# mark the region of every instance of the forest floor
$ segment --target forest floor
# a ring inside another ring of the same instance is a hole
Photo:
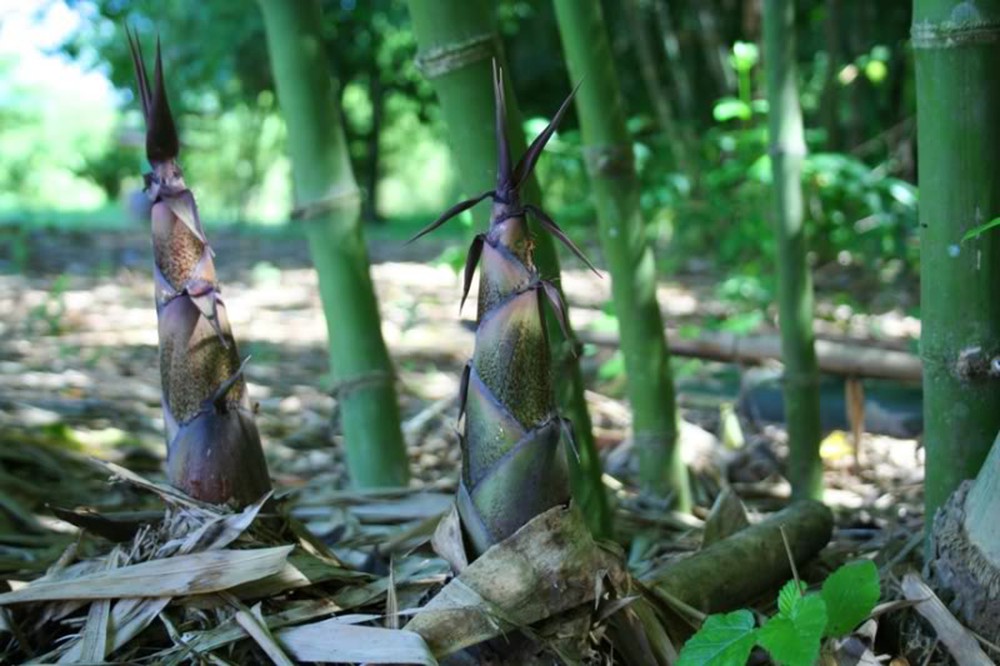
[[[20,242],[17,256],[0,254],[0,450],[28,442],[108,459],[157,479],[164,448],[148,236],[138,231],[106,233],[33,232]],[[253,357],[246,371],[273,476],[279,489],[298,491],[302,518],[321,531],[334,531],[319,506],[346,486],[344,459],[336,423],[336,402],[328,392],[326,328],[304,242],[288,235],[226,230],[212,234],[225,301],[241,354]],[[456,484],[459,455],[454,429],[459,374],[472,349],[475,303],[467,304],[459,319],[460,278],[450,266],[433,261],[443,246],[382,240],[372,244],[372,273],[380,301],[384,336],[396,364],[414,488],[424,490],[422,505],[378,511],[360,521],[428,519],[443,511]],[[738,403],[741,368],[686,359],[675,361],[683,416],[685,457],[693,469],[699,510],[694,518],[629,511],[634,464],[629,437],[629,411],[611,349],[588,349],[581,361],[592,390],[587,395],[608,480],[632,529],[660,527],[669,538],[642,558],[672,557],[696,546],[695,532],[724,479],[730,482],[752,511],[769,512],[786,503],[789,489],[781,474],[784,440],[780,427],[755,423],[740,414],[743,447],[732,449],[728,406]],[[849,434],[832,432],[823,443],[828,504],[834,509],[837,525],[828,561],[877,552],[881,565],[919,558],[919,533],[922,528],[922,451],[917,440],[864,434],[856,466]],[[919,334],[919,323],[892,307],[880,314],[858,313],[842,306],[841,281],[825,283],[820,271],[818,333],[906,350]],[[703,271],[661,283],[659,294],[664,316],[674,327],[697,326],[707,319],[724,320],[734,307],[718,295],[719,277]],[[32,511],[45,514],[44,504],[117,508],[129,499],[102,491],[101,483],[69,484],[59,478],[9,479],[11,488],[0,488],[0,505],[9,493]],[[601,308],[609,296],[610,281],[571,267],[562,277],[576,330],[607,330],[609,317]],[[15,556],[0,546],[0,561]]]

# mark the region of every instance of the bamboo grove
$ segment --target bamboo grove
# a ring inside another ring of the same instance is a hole
[[[503,75],[505,60],[487,12],[475,3],[409,1],[414,35],[422,47],[417,62],[440,99],[464,189],[481,193],[450,208],[414,238],[419,238],[482,202],[490,201],[488,228],[472,237],[462,276],[463,306],[479,270],[475,349],[460,379],[461,466],[456,503],[465,538],[477,557],[512,535],[534,517],[574,497],[596,536],[614,535],[584,393],[575,341],[560,284],[555,238],[596,274],[597,270],[542,207],[542,192],[532,171],[575,100],[603,258],[607,263],[619,326],[641,490],[670,500],[681,512],[692,509],[688,472],[681,460],[674,378],[656,290],[656,266],[639,202],[640,189],[619,80],[600,2],[555,0],[555,16],[569,74],[584,87],[568,96],[539,135],[523,150],[520,110]],[[975,81],[991,79],[975,22],[954,26],[943,19],[954,3],[918,2],[914,36],[920,114],[937,119],[954,97],[962,125],[920,121],[921,169],[930,180],[922,200],[924,335],[922,351],[929,462],[926,494],[929,534],[934,530],[933,516],[966,481],[979,475],[979,490],[961,489],[973,499],[971,532],[982,533],[996,480],[982,461],[994,459],[997,318],[990,303],[997,241],[979,230],[985,218],[996,217],[996,178],[975,178],[995,141],[979,105],[991,108],[997,91],[985,85],[971,102],[958,94]],[[401,487],[410,481],[392,363],[379,328],[379,312],[360,223],[361,199],[341,125],[340,92],[324,52],[320,4],[260,0],[278,96],[287,127],[296,201],[295,214],[309,243],[328,329],[329,355],[351,479],[359,487]],[[127,35],[145,124],[156,308],[169,481],[190,496],[212,503],[252,504],[272,489],[237,346],[215,271],[215,258],[178,160],[181,148],[167,96],[159,43],[151,78],[136,35]],[[768,116],[767,136],[779,317],[782,340],[784,404],[789,436],[788,476],[795,497],[822,497],[818,371],[812,324],[815,317],[802,190],[806,143],[796,67],[794,2],[766,0],[762,12]],[[495,184],[483,192],[479,180],[495,167]],[[976,262],[955,262],[971,241]],[[633,26],[642,3],[630,3]]]

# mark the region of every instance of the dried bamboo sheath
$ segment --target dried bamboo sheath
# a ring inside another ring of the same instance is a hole
[[[154,260],[155,297],[160,345],[159,354],[165,425],[168,444],[167,463],[169,482],[198,500],[216,503],[251,504],[270,490],[270,481],[239,358],[216,277],[212,251],[204,235],[193,193],[187,188],[177,159],[179,144],[164,87],[159,44],[151,89],[137,38],[128,35],[147,127],[146,149],[153,172],[145,175],[148,195],[153,202],[151,220]]]

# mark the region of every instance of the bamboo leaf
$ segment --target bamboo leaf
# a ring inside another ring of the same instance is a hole
[[[127,643],[155,620],[171,600],[168,596],[157,598],[130,598],[117,601],[112,608],[109,620],[106,654],[112,653]],[[82,644],[79,639],[67,645],[60,660],[65,663],[88,661],[82,657]],[[52,656],[46,656],[40,661],[47,662]]]
[[[348,582],[363,582],[368,578],[365,574],[347,569],[335,562],[304,553],[295,553],[287,559],[279,569],[266,577],[259,577],[241,585],[232,590],[233,594],[241,599],[270,597],[291,590],[309,586],[322,582],[333,580]]]
[[[983,224],[976,226],[965,233],[962,238],[962,242],[966,242],[973,239],[977,238],[987,231],[1000,225],[1000,217],[997,217]]]
[[[424,666],[436,666],[438,662],[420,635],[410,631],[361,626],[345,623],[337,617],[324,621],[283,630],[277,633],[277,638],[289,653],[298,660],[344,663],[399,664],[416,664]]]
[[[270,632],[263,618],[259,603],[251,609],[240,606],[235,617],[236,621],[262,649],[276,666],[294,666],[292,662]]]
[[[80,650],[79,661],[86,662],[103,662],[107,654],[109,625],[111,606],[111,599],[100,599],[91,603],[88,613],[87,620],[80,637]],[[106,565],[107,570],[114,570],[118,565],[120,551],[116,548],[108,557]],[[62,658],[60,662],[66,662]]]
[[[0,605],[33,601],[146,597],[172,597],[215,592],[277,573],[284,565],[293,546],[282,546],[270,548],[249,550],[219,550],[155,560],[127,566],[108,572],[95,573],[70,580],[53,580],[34,583],[19,590],[0,595]]]

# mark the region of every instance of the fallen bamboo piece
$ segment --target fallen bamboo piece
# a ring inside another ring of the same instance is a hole
[[[908,600],[918,602],[915,608],[933,627],[938,637],[945,646],[950,654],[960,666],[989,666],[993,663],[981,648],[975,639],[951,613],[945,605],[915,572],[909,572],[904,576],[901,586],[904,595]]]
[[[819,501],[805,500],[795,503],[761,522],[714,543],[686,559],[652,571],[641,579],[643,583],[671,598],[705,613],[725,611],[745,604],[769,590],[777,588],[793,576],[781,534],[782,529],[787,537],[795,564],[799,567],[826,546],[832,534],[833,518],[829,509]]]
[[[820,372],[849,377],[886,379],[911,382],[921,381],[922,375],[922,364],[919,357],[907,352],[830,340],[818,339],[815,345]],[[775,335],[742,336],[725,332],[705,333],[694,339],[682,338],[674,331],[668,331],[670,351],[674,356],[698,358],[733,363],[756,364],[769,360],[782,360],[780,337]],[[604,332],[579,331],[577,335],[582,342],[604,347],[619,348],[620,344],[617,334]]]

